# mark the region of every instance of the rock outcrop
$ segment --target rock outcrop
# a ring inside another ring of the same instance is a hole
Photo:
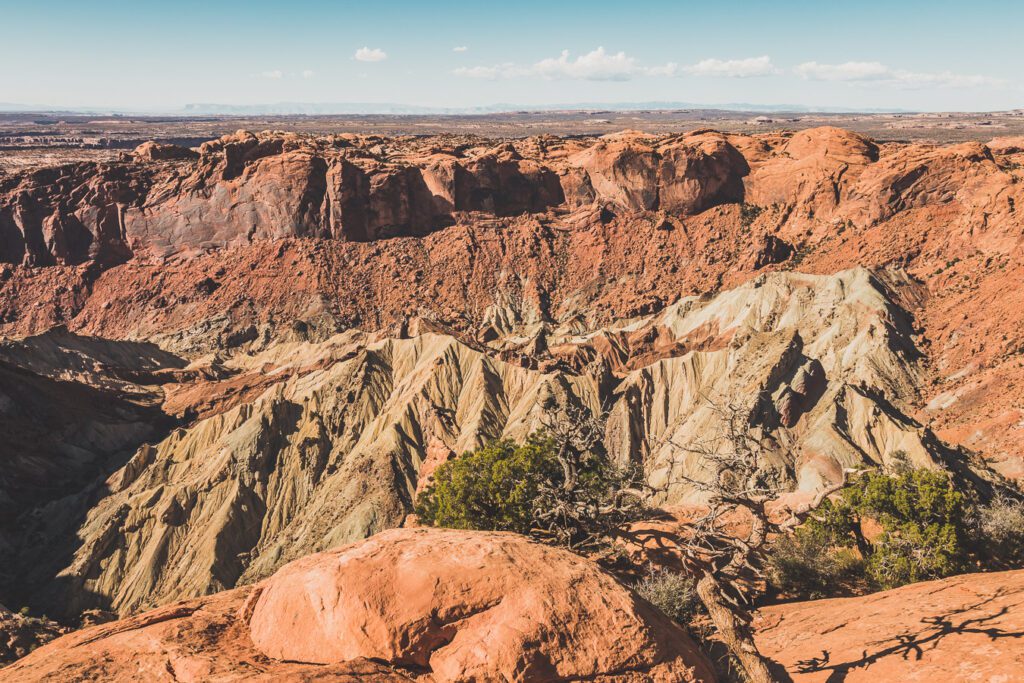
[[[337,137],[325,140],[296,136],[257,135],[241,131],[201,145],[199,152],[154,142],[144,143],[131,155],[136,164],[72,165],[7,179],[0,184],[0,261],[38,265],[89,261],[116,262],[132,252],[172,254],[285,237],[313,237],[360,241],[423,234],[455,222],[457,213],[472,212],[497,217],[543,212],[550,207],[588,205],[596,200],[610,202],[625,210],[661,210],[692,215],[718,204],[742,200],[747,163],[722,134],[705,133],[652,141],[640,136],[612,136],[574,154],[552,153],[540,140],[536,158],[526,158],[512,143],[490,147],[477,141],[454,140],[414,156],[380,138]]]
[[[188,148],[172,144],[164,144],[153,141],[149,141],[140,145],[132,152],[132,156],[141,161],[158,161],[181,160],[189,160],[198,158],[198,153]]]
[[[523,438],[540,425],[541,412],[575,406],[609,411],[605,444],[611,458],[640,465],[666,505],[700,502],[688,479],[707,475],[689,449],[721,427],[707,400],[751,399],[750,425],[770,446],[771,467],[780,484],[807,493],[839,479],[843,468],[904,458],[921,467],[947,467],[963,477],[1023,477],[1024,353],[1024,141],[1008,140],[948,146],[877,143],[838,128],[795,133],[650,135],[628,132],[596,138],[492,140],[463,136],[393,138],[237,132],[191,150],[152,142],[115,162],[83,163],[0,175],[0,446],[0,555],[0,600],[73,620],[88,607],[129,614],[266,580],[286,563],[399,526],[431,471],[453,455],[499,437]],[[195,603],[196,629],[228,628],[249,588]],[[351,675],[410,676],[369,660],[353,659]],[[177,638],[159,616],[156,639]],[[267,654],[238,655],[263,667]]]
[[[840,478],[842,469],[872,463],[884,464],[899,450],[917,467],[931,467],[941,456],[933,437],[910,417],[912,403],[894,398],[915,396],[922,374],[908,316],[889,299],[886,287],[865,270],[860,269],[826,277],[772,274],[707,300],[685,297],[643,325],[613,326],[606,334],[625,333],[626,343],[659,334],[661,343],[672,342],[663,359],[637,354],[647,362],[626,373],[615,391],[609,419],[608,449],[622,460],[642,461],[653,486],[665,487],[664,502],[677,503],[693,500],[685,481],[706,476],[693,449],[721,432],[720,408],[734,397],[760,397],[750,423],[777,442],[779,477],[808,492]]]
[[[447,458],[501,437],[521,440],[540,427],[545,409],[572,406],[610,410],[605,445],[612,459],[641,464],[652,485],[666,489],[658,500],[671,504],[700,500],[685,480],[708,476],[695,455],[685,451],[722,427],[713,402],[736,396],[760,397],[750,423],[776,443],[774,468],[781,483],[809,492],[839,479],[843,468],[886,463],[898,450],[917,466],[938,466],[948,455],[932,434],[910,417],[923,372],[907,316],[890,298],[890,290],[867,270],[855,269],[831,277],[773,273],[714,297],[687,297],[659,312],[588,331],[579,321],[562,326],[536,322],[481,343],[417,322],[402,339],[346,331],[323,342],[286,341],[211,363],[152,372],[163,385],[165,412],[191,420],[159,441],[145,445],[93,490],[58,501],[23,523],[19,598],[56,614],[97,607],[128,614],[173,600],[194,597],[266,578],[285,562],[400,525],[428,473]],[[16,356],[42,373],[54,352],[38,338]],[[93,348],[73,337],[69,348]]]
[[[127,396],[113,388],[98,387],[88,382],[48,378],[2,359],[5,350],[0,347],[0,443],[0,530],[24,509],[79,491],[92,483],[98,476],[120,467],[143,442],[161,437],[174,421],[142,397]]]
[[[783,665],[796,683],[807,682],[844,681],[849,683],[887,681],[1012,681],[1024,679],[1024,571],[985,574],[969,574],[936,581],[924,582],[861,597],[783,604],[762,609],[753,623],[760,651]]]
[[[672,136],[626,132],[600,138],[491,140],[462,136],[391,139],[374,136],[319,137],[243,131],[203,144],[196,153],[149,144],[126,162],[70,165],[4,175],[0,185],[0,333],[25,335],[66,323],[71,330],[111,338],[153,340],[176,352],[192,354],[247,340],[262,326],[286,328],[298,319],[321,340],[338,329],[395,330],[415,316],[431,317],[457,329],[478,331],[484,310],[518,300],[520,311],[555,324],[580,316],[603,323],[659,309],[685,295],[739,285],[766,269],[794,269],[826,275],[855,266],[904,268],[913,282],[897,292],[925,339],[932,372],[920,401],[942,436],[981,451],[1006,476],[1024,476],[1018,387],[1024,380],[1020,287],[1024,151],[1016,139],[945,146],[875,142],[833,127],[790,134],[726,135],[706,131]],[[964,317],[965,309],[992,312]]]
[[[742,179],[749,171],[746,161],[724,136],[716,133],[704,132],[661,139],[634,133],[607,136],[585,150],[569,157],[570,168],[584,170],[583,182],[565,193],[570,204],[586,204],[595,199],[606,202],[628,211],[660,210],[676,214],[696,214],[718,204],[742,201],[744,192]]]
[[[437,442],[458,453],[505,433],[522,438],[538,426],[542,393],[588,396],[586,381],[533,371],[500,361],[445,336],[429,334],[411,339],[370,342],[348,333],[321,345],[290,344],[245,360],[248,377],[259,389],[246,402],[213,404],[209,416],[153,445],[145,445],[103,484],[106,496],[93,503],[80,529],[66,511],[82,508],[73,501],[60,501],[45,518],[50,534],[59,519],[70,525],[68,538],[83,539],[46,593],[60,589],[47,603],[52,609],[98,607],[128,613],[179,598],[202,595],[267,576],[287,561],[396,526],[408,512],[428,443]],[[206,395],[224,391],[234,395],[240,384],[204,384]],[[38,566],[25,577],[24,586],[39,576]],[[28,560],[38,553],[28,546],[21,555]]]
[[[254,586],[170,606],[126,620],[85,629],[53,642],[3,671],[4,681],[72,680],[82,678],[168,680],[362,680],[435,682],[473,680],[542,681],[600,680],[609,682],[714,681],[713,670],[687,634],[678,626],[592,564],[568,552],[540,545],[514,534],[410,529],[383,532],[372,539],[293,562],[269,579]]]

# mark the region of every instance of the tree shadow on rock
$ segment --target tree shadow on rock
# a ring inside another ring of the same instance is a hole
[[[941,615],[925,617],[921,620],[923,627],[919,632],[904,632],[885,640],[870,644],[881,648],[873,652],[865,649],[858,659],[835,663],[831,662],[831,653],[825,649],[820,656],[797,662],[795,669],[799,673],[831,672],[825,683],[842,683],[853,670],[866,669],[888,657],[898,657],[907,661],[918,661],[922,659],[925,651],[935,649],[946,636],[961,634],[983,634],[993,641],[1008,638],[1024,638],[1024,630],[1008,631],[989,624],[1009,613],[1011,607],[1024,605],[1005,605],[990,614],[957,620],[959,616],[984,607],[1007,593],[1000,592],[984,600]]]

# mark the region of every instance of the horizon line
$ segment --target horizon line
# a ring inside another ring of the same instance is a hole
[[[751,102],[699,103],[668,101],[626,101],[529,104],[500,103],[449,107],[388,102],[334,102],[326,101],[308,102],[284,101],[246,104],[233,104],[210,102],[190,102],[182,105],[145,107],[126,106],[78,105],[62,106],[0,102],[0,114],[54,114],[136,116],[173,116],[183,118],[199,116],[355,116],[378,115],[384,116],[483,115],[528,113],[597,112],[607,110],[618,113],[641,111],[722,111],[758,114],[910,114],[1008,114],[1024,111],[1020,108],[983,110],[961,109],[907,109],[895,107],[848,107],[833,105],[809,105],[789,103],[760,104]]]

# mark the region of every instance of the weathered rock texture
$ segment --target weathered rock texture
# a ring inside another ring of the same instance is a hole
[[[714,681],[709,664],[682,629],[592,564],[568,552],[536,544],[514,534],[408,529],[383,532],[372,539],[293,562],[268,580],[254,586],[167,607],[126,620],[83,630],[57,641],[3,671],[4,681],[56,681],[87,679],[177,681],[228,680],[433,681],[497,680],[514,681]]]
[[[723,202],[742,199],[746,161],[722,135],[710,133],[653,140],[637,134],[602,140],[590,146],[546,139],[534,140],[530,159],[512,144],[487,145],[461,140],[410,150],[392,140],[346,136],[318,140],[296,136],[255,135],[244,131],[202,145],[198,154],[172,145],[144,144],[132,155],[137,164],[75,165],[15,176],[0,184],[0,234],[3,238],[1,260],[31,264],[80,263],[89,260],[112,261],[142,250],[164,254],[247,243],[259,238],[316,237],[360,241],[423,234],[452,223],[457,212],[474,212],[502,216],[545,211],[548,207],[588,205],[600,198],[627,210],[659,209],[691,215]]]
[[[109,470],[121,466],[142,442],[162,437],[173,420],[158,409],[158,392],[127,392],[124,381],[118,381],[116,360],[108,356],[88,356],[88,347],[113,349],[133,366],[144,367],[149,363],[174,362],[174,357],[146,344],[95,343],[58,332],[17,343],[0,342],[0,462],[0,530],[22,510],[78,491]]]
[[[1022,384],[1024,380],[1023,140],[946,146],[880,144],[832,127],[791,134],[726,135],[708,131],[665,137],[626,132],[599,138],[495,140],[453,136],[391,139],[369,136],[314,137],[241,131],[192,150],[148,143],[120,162],[42,168],[0,176],[0,519],[0,554],[16,559],[0,568],[0,599],[71,619],[88,607],[125,614],[262,581],[289,561],[400,525],[428,473],[454,454],[501,436],[521,439],[538,427],[545,406],[608,409],[608,455],[640,464],[667,504],[697,502],[684,478],[705,476],[687,448],[719,427],[707,400],[753,399],[752,426],[765,434],[778,480],[790,488],[814,491],[852,465],[885,463],[901,451],[917,466],[948,467],[964,477],[1024,476]]]
[[[921,583],[862,597],[777,605],[762,609],[754,622],[759,650],[785,666],[795,682],[924,681],[977,682],[1014,681],[1024,679],[1024,571],[985,574],[971,574]]]
[[[773,464],[780,482],[807,492],[839,479],[843,468],[887,463],[899,450],[916,466],[957,465],[951,452],[909,415],[923,372],[907,315],[892,302],[888,286],[864,269],[827,276],[773,273],[711,298],[687,297],[659,312],[589,331],[578,321],[560,327],[536,322],[484,343],[435,330],[425,320],[414,323],[409,339],[380,338],[351,330],[321,342],[282,342],[217,362],[155,372],[166,381],[164,410],[191,419],[158,443],[146,444],[99,486],[57,501],[23,524],[19,580],[23,598],[56,614],[96,607],[127,613],[260,580],[291,560],[400,525],[429,471],[448,458],[502,436],[521,440],[540,427],[545,409],[573,406],[610,410],[605,446],[614,460],[640,463],[653,485],[666,488],[659,501],[674,504],[696,500],[685,479],[707,477],[695,455],[686,451],[720,428],[721,417],[707,400],[759,396],[752,423],[776,443]]]
[[[246,131],[204,144],[197,152],[146,144],[127,162],[46,168],[0,177],[0,263],[0,329],[10,334],[36,333],[62,321],[74,330],[109,337],[159,341],[166,348],[192,353],[250,341],[269,330],[287,329],[297,320],[321,339],[339,328],[398,329],[411,316],[428,316],[463,330],[474,328],[495,300],[520,301],[528,314],[559,323],[575,316],[612,320],[663,307],[683,294],[698,294],[747,281],[767,267],[828,274],[855,266],[903,268],[919,286],[898,294],[926,339],[930,371],[920,402],[944,437],[982,451],[1006,476],[1024,475],[1019,386],[1024,379],[1020,282],[1024,146],[1012,139],[946,146],[878,144],[837,128],[819,128],[791,134],[723,135],[709,131],[664,137],[629,132],[598,138],[493,141],[470,137],[388,138],[349,135],[323,138]],[[320,239],[267,243],[280,238]]]

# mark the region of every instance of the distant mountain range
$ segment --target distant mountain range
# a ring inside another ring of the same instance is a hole
[[[253,116],[307,115],[312,116],[335,115],[472,115],[523,112],[675,110],[712,110],[754,112],[833,113],[907,113],[907,110],[862,108],[854,109],[838,107],[813,107],[795,104],[765,104],[743,103],[707,104],[666,101],[643,102],[588,102],[530,105],[507,103],[469,107],[434,107],[394,103],[288,102],[253,104],[191,103],[177,109],[157,108],[116,108],[87,106],[59,107],[0,102],[0,111],[87,114],[162,115],[192,116],[203,115]]]
[[[310,115],[374,115],[464,115],[545,111],[601,111],[672,110],[688,109],[763,112],[849,112],[849,109],[835,107],[819,108],[790,104],[772,104],[768,105],[747,103],[705,104],[685,102],[650,101],[646,102],[585,102],[530,105],[507,103],[470,107],[434,107],[389,103],[308,103],[286,102],[270,104],[234,105],[211,103],[198,103],[185,105],[184,110],[191,114],[208,114],[281,115],[285,114]],[[892,112],[901,110],[864,109],[856,111],[873,112]]]

